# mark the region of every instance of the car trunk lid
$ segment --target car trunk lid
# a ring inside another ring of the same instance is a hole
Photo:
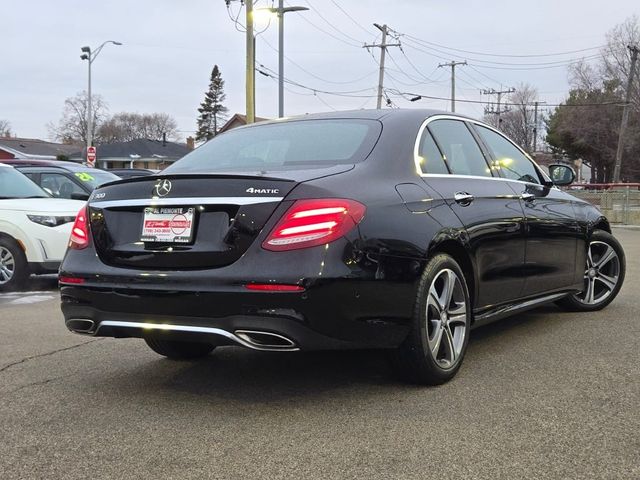
[[[165,175],[132,179],[110,184],[94,192],[89,203],[90,226],[96,250],[102,261],[109,265],[145,269],[190,269],[223,267],[234,262],[250,247],[280,203],[299,183],[349,170],[352,164],[326,168],[276,172]]]

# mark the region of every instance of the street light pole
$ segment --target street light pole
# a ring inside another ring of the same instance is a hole
[[[279,25],[279,41],[278,54],[279,58],[278,75],[278,114],[279,118],[284,117],[284,15],[289,12],[310,10],[309,8],[300,6],[284,7],[284,0],[279,0],[278,8],[270,8],[267,10],[277,14]]]
[[[123,43],[115,41],[109,40],[102,43],[99,47],[94,50],[87,46],[82,47],[81,50],[83,53],[80,58],[88,61],[88,83],[87,116],[86,120],[87,136],[87,148],[93,145],[93,123],[92,100],[92,82],[91,71],[92,63],[99,54],[106,44],[110,43],[119,46]]]

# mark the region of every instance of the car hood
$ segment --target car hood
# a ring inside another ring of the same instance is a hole
[[[77,200],[73,200],[52,198],[31,198],[27,199],[10,199],[0,200],[0,211],[23,211],[54,214],[59,213],[63,213],[67,214],[71,213],[76,214],[81,209],[85,202]]]

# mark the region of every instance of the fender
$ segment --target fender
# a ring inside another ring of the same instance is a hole
[[[25,247],[25,254],[28,262],[44,262],[44,258],[42,253],[38,246],[30,236],[28,235],[21,229],[14,224],[0,219],[0,235],[5,235],[19,241]]]

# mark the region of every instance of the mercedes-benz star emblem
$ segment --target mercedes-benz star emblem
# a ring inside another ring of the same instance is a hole
[[[154,187],[154,194],[157,196],[166,196],[171,190],[172,186],[171,182],[167,179],[162,179],[164,180],[158,180]]]

